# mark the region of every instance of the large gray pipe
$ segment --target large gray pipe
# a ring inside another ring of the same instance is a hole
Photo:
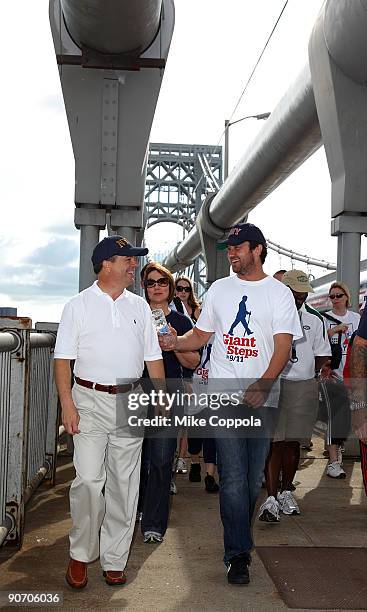
[[[365,85],[367,80],[367,66],[366,62],[367,54],[367,38],[366,34],[367,20],[367,0],[349,1],[340,2],[340,0],[330,0],[325,4],[324,25],[323,30],[328,51],[341,70],[355,82]]]
[[[268,120],[256,140],[249,148],[209,206],[209,217],[216,226],[225,229],[240,220],[280,184],[313,153],[321,146],[322,142],[316,109],[309,67],[307,66],[293,86],[288,90]],[[328,0],[325,6],[324,21],[324,35],[328,51],[342,71],[356,82],[365,84],[367,80],[367,64],[364,60],[367,56],[367,0],[352,1]],[[191,264],[201,251],[199,232],[194,228],[185,240],[169,254],[164,263],[173,271]]]
[[[134,54],[139,55],[152,44],[159,28],[162,0],[61,0],[62,9],[66,25],[70,35],[78,46],[84,46],[102,53],[111,54]]]
[[[287,92],[264,125],[256,140],[247,150],[210,204],[209,215],[212,222],[218,227],[224,230],[240,220],[264,199],[321,146],[322,142],[313,92],[309,67],[306,66],[294,84]],[[167,257],[163,265],[174,271],[191,264],[202,250],[197,228],[193,228],[185,240],[172,252]]]

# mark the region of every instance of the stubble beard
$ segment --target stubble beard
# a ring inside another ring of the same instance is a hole
[[[251,260],[250,260],[245,263],[240,262],[233,265],[232,263],[232,266],[233,272],[242,276],[245,276],[253,272],[255,265],[254,259],[252,255]]]

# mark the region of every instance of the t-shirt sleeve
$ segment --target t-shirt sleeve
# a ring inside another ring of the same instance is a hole
[[[357,335],[367,340],[367,303],[363,311],[359,324],[357,332]]]
[[[353,326],[353,331],[356,331],[358,328],[361,318],[362,317],[358,314],[360,313],[353,312],[354,317]]]
[[[68,302],[64,307],[60,322],[58,329],[55,348],[54,357],[56,359],[60,359],[73,360],[77,358],[79,334],[79,323],[77,315],[77,310],[72,302]]]
[[[316,330],[313,346],[313,352],[315,356],[331,356],[331,349],[324,323],[324,322],[317,317]]]
[[[210,288],[205,296],[205,300],[202,306],[202,310],[196,323],[196,327],[201,330],[207,332],[215,333],[215,317],[214,313],[212,299],[213,301],[213,292],[211,288]]]
[[[162,353],[158,341],[157,332],[154,326],[152,319],[150,307],[146,304],[143,303],[145,320],[144,323],[144,361],[153,361],[157,360],[162,359]]]
[[[293,295],[287,287],[285,291],[283,290],[274,296],[273,334],[273,335],[283,333],[292,334],[294,340],[302,338],[303,336],[298,313],[295,303]]]

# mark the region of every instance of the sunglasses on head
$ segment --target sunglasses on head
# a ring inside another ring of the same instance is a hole
[[[152,279],[148,279],[144,282],[144,286],[148,288],[151,288],[157,285],[161,287],[166,287],[169,285],[169,281],[168,278],[164,277],[160,277],[160,278],[156,280]]]
[[[329,297],[331,300],[336,299],[338,299],[344,296],[345,295],[347,294],[344,293],[339,293],[335,294],[330,294]]]
[[[176,288],[176,291],[179,292],[183,292],[190,293],[191,289],[190,287],[182,286],[178,285]]]

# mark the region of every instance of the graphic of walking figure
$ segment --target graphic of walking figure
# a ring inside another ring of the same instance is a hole
[[[238,310],[236,317],[229,330],[228,334],[233,336],[233,331],[236,326],[241,322],[245,330],[244,336],[253,334],[248,325],[250,321],[251,311],[248,311],[246,305],[247,300],[247,296],[245,294],[240,302]],[[246,321],[246,317],[248,314],[248,321]]]
[[[206,349],[206,355],[205,359],[202,364],[201,367],[202,368],[204,368],[206,364],[210,361],[210,357],[212,348],[212,344],[210,343],[208,343]]]

